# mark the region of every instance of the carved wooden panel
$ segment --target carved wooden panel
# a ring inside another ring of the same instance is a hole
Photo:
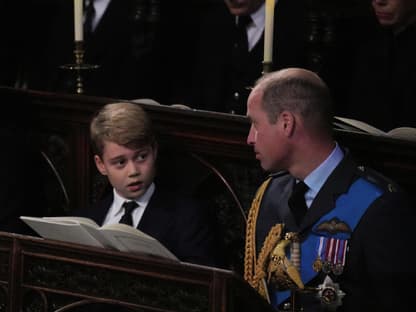
[[[237,275],[230,271],[167,260],[144,255],[125,253],[87,246],[66,243],[0,232],[0,242],[5,244],[3,250],[13,256],[10,260],[6,278],[13,286],[10,291],[3,291],[4,281],[0,285],[0,306],[2,310],[9,308],[8,312],[21,311],[29,312],[70,311],[149,311],[176,311],[180,312],[217,311],[272,311],[271,307],[247,284]]]

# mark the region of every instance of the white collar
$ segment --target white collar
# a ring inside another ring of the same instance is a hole
[[[111,213],[111,215],[116,215],[121,214],[123,210],[122,206],[125,201],[130,201],[130,199],[127,199],[119,195],[115,189],[113,187],[113,197],[114,195],[113,204],[113,211],[109,213]],[[153,194],[155,190],[155,185],[153,182],[148,188],[144,194],[135,200],[138,205],[145,208],[150,200],[150,199]]]

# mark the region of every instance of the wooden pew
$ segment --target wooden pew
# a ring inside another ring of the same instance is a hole
[[[246,117],[212,112],[180,109],[162,105],[140,104],[150,115],[158,132],[161,149],[159,154],[161,159],[159,166],[168,183],[199,194],[211,200],[219,222],[230,259],[230,268],[238,272],[242,272],[245,222],[245,216],[255,192],[264,177],[263,173],[250,147],[246,144],[246,137],[250,124]],[[58,94],[19,90],[2,87],[0,91],[0,98],[5,106],[16,107],[22,112],[31,112],[31,126],[42,151],[49,157],[60,176],[69,198],[69,204],[66,203],[58,185],[53,190],[48,183],[50,200],[48,211],[52,214],[70,213],[72,209],[86,207],[92,203],[99,197],[106,185],[105,180],[99,175],[94,166],[89,143],[89,122],[94,112],[107,103],[118,101],[114,99],[65,94]],[[395,180],[415,197],[413,190],[416,185],[416,142],[376,136],[339,129],[334,129],[336,138],[343,146],[347,147],[360,163],[378,170]]]
[[[42,239],[21,235],[0,232],[0,311],[16,312],[21,311],[95,311],[94,308],[98,308],[102,311],[152,311],[205,312],[257,311],[272,312],[273,310],[254,290],[237,275],[231,271],[179,262],[143,255],[135,255],[87,246]]]

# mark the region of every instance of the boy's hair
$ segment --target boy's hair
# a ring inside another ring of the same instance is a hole
[[[103,153],[104,142],[109,141],[130,148],[134,149],[149,145],[154,146],[156,142],[155,135],[153,131],[151,120],[143,109],[137,104],[126,102],[120,102],[118,103],[111,103],[104,106],[97,113],[92,120],[90,126],[90,136],[94,153],[101,157]]]

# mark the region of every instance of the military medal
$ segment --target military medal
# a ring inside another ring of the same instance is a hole
[[[330,277],[326,275],[324,282],[318,286],[318,291],[317,296],[320,300],[322,305],[335,309],[340,306],[342,305],[342,299],[345,295],[345,293],[339,288],[339,284],[338,283],[334,283]]]
[[[322,269],[322,261],[318,256],[317,259],[313,262],[312,267],[315,272],[320,272]]]
[[[313,270],[316,272],[320,272],[322,269],[322,254],[323,246],[325,242],[326,239],[325,238],[321,236],[319,241],[319,245],[317,254],[317,258],[315,260],[312,265]]]
[[[343,271],[345,265],[346,253],[348,242],[347,240],[338,240],[338,249],[336,254],[335,263],[333,267],[333,273],[336,275],[340,275],[344,272]]]
[[[333,238],[329,238],[328,240],[327,238],[325,252],[323,256],[322,272],[323,272],[326,274],[328,274],[332,272],[332,255],[334,248],[334,240]]]
[[[321,294],[321,301],[325,304],[331,304],[336,301],[337,297],[336,290],[332,287],[326,287],[322,289]]]
[[[343,272],[345,264],[347,245],[348,241],[343,239],[330,238],[320,237],[317,259],[312,264],[313,269],[317,272],[321,271],[326,274],[332,273],[335,275],[341,275]]]
[[[335,264],[332,268],[332,272],[336,275],[341,275],[343,271],[343,267],[342,264],[339,263]]]
[[[339,239],[335,239],[334,242],[334,251],[332,254],[332,273],[336,275],[339,275],[343,272],[341,271],[340,273],[338,262],[339,262],[338,260],[340,248],[340,241]]]
[[[322,273],[323,271],[326,275],[327,274],[331,273],[332,269],[332,263],[328,261],[324,261],[322,264]]]

